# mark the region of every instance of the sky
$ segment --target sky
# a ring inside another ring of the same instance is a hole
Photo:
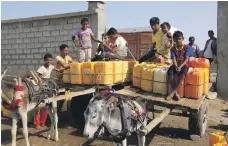
[[[196,39],[195,43],[199,45],[200,49],[203,49],[206,41],[208,38],[207,34],[208,30],[214,30],[216,37],[217,35],[217,2],[215,1],[205,2],[207,1],[201,2],[194,1],[190,2],[184,1],[168,2],[162,1],[158,2],[154,1],[139,1],[141,2],[133,1],[127,1],[123,2],[119,1],[108,1],[105,5],[105,11],[107,15],[107,28],[113,27],[118,28],[126,28],[145,27],[149,26],[149,19],[154,16],[159,17],[161,22],[169,22],[173,26],[183,31],[186,44],[188,41],[189,36],[194,36]],[[87,1],[83,1],[57,2],[52,1],[46,2],[30,2],[26,2],[1,2],[1,19],[4,20],[19,18],[23,18],[46,15],[66,13],[73,12],[82,11],[86,11],[88,7]]]

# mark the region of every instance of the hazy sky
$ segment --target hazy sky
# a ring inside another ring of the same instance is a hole
[[[183,31],[186,39],[187,40],[189,36],[193,36],[196,38],[196,42],[202,50],[203,49],[205,42],[208,38],[207,31],[213,29],[217,37],[217,2],[157,2],[132,2],[128,1],[122,2],[117,1],[115,2],[106,2],[105,6],[105,10],[107,14],[107,27],[125,28],[138,27],[144,27],[149,26],[149,19],[154,16],[160,17],[161,22],[168,21],[173,26]],[[2,20],[18,18],[22,18],[36,16],[65,13],[87,10],[88,7],[87,2],[80,1],[82,2],[1,2],[1,18]]]

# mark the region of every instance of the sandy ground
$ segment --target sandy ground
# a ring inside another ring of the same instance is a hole
[[[208,127],[205,136],[198,141],[194,141],[190,140],[189,136],[188,125],[188,118],[184,117],[179,117],[172,115],[167,116],[162,122],[159,127],[158,127],[148,134],[146,138],[146,145],[153,146],[186,146],[184,145],[193,146],[209,146],[209,138],[208,134],[214,131],[228,131],[228,102],[218,97],[214,100],[209,100],[209,108]],[[31,126],[29,129],[29,139],[32,146],[78,146],[82,145],[87,146],[91,145],[96,146],[110,146],[113,144],[107,140],[106,141],[96,140],[91,143],[87,143],[85,138],[83,138],[82,134],[83,127],[77,128],[68,128],[60,125],[59,130],[59,137],[60,141],[56,142],[52,140],[48,140],[46,139],[48,131],[47,127],[42,128],[41,130],[37,130]],[[6,118],[2,117],[1,120],[1,142],[2,146],[11,146],[11,119]],[[23,138],[22,128],[18,128],[17,139],[17,146],[24,146],[26,145],[24,137]],[[128,139],[128,146],[137,146],[137,136],[133,136]]]

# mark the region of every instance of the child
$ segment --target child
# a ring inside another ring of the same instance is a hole
[[[92,51],[92,45],[91,38],[95,41],[99,43],[103,43],[96,38],[95,37],[91,29],[89,27],[88,29],[89,23],[87,18],[83,18],[81,21],[81,29],[77,30],[72,39],[74,43],[76,39],[76,43],[75,44],[80,48],[79,51],[79,62],[89,62],[91,61]]]
[[[37,71],[37,72],[42,79],[45,80],[50,78],[51,73],[54,68],[55,67],[51,64],[53,59],[53,58],[51,54],[45,54],[44,57],[44,62],[45,62],[43,66],[40,67]]]
[[[161,48],[162,47],[163,33],[161,29],[159,23],[160,25],[160,21],[158,17],[152,17],[150,20],[150,25],[153,31],[152,34],[152,46],[149,51],[150,52],[148,52],[143,56],[139,59],[139,63],[149,60],[149,59],[154,57],[155,55],[156,50]]]
[[[179,95],[177,93],[177,89],[183,80],[185,76],[188,71],[188,66],[187,68],[186,64],[188,60],[191,55],[191,47],[183,43],[184,39],[183,33],[180,31],[175,31],[175,32],[173,35],[173,39],[175,43],[175,45],[171,50],[171,58],[173,61],[173,65],[169,68],[168,73],[168,94],[167,100],[169,100],[171,98],[175,99],[173,100],[177,100],[179,99]]]
[[[44,57],[44,62],[45,62],[43,66],[40,67],[37,71],[37,72],[39,75],[44,81],[50,78],[51,73],[54,68],[54,67],[55,66],[51,65],[52,61],[53,58],[51,54],[45,54]],[[45,125],[47,116],[48,113],[46,108],[42,108],[44,109],[41,109],[35,112],[34,126],[35,124],[36,126],[37,127],[35,128],[40,129],[40,127]]]
[[[125,39],[121,36],[119,35],[117,30],[114,28],[110,28],[108,32],[107,33],[108,37],[109,36],[110,41],[113,45],[114,46],[110,46],[106,44],[104,44],[105,47],[108,52],[106,52],[108,58],[113,59],[121,59],[121,60],[125,58],[126,56],[127,58],[127,43]]]
[[[170,58],[170,50],[173,46],[173,43],[172,34],[169,32],[171,27],[169,23],[167,22],[165,22],[161,24],[161,28],[164,35],[163,34],[163,39],[162,43],[163,43],[161,48],[156,51],[155,56],[158,58],[163,57],[165,58],[165,62],[168,64],[170,64],[171,63]]]
[[[55,70],[58,71],[57,74],[58,81],[57,82],[59,83],[56,83],[60,86],[62,86],[63,82],[62,80],[63,78],[63,71],[70,68],[70,64],[74,61],[72,59],[68,54],[68,46],[65,44],[63,44],[59,47],[60,51],[60,55],[56,57],[56,61]]]

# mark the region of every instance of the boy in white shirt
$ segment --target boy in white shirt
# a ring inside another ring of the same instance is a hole
[[[52,71],[55,67],[51,64],[53,59],[52,55],[50,54],[45,54],[44,57],[44,63],[45,61],[44,65],[41,66],[37,71],[37,72],[42,79],[44,80],[49,79]]]
[[[113,45],[112,47],[109,46],[104,44],[104,45],[108,51],[113,52],[111,53],[106,53],[108,58],[113,59],[125,59],[123,58],[127,57],[127,43],[125,39],[120,35],[119,35],[117,30],[114,28],[110,28],[108,32],[107,31],[107,35],[108,35],[110,40]]]
[[[51,54],[45,54],[44,57],[44,63],[45,61],[44,65],[41,66],[37,71],[37,72],[42,79],[43,80],[45,81],[46,80],[50,78],[51,73],[54,68],[54,67],[55,66],[51,65],[53,58]],[[40,109],[35,112],[34,124],[38,130],[39,128],[40,130],[40,127],[45,125],[47,116],[48,113],[46,108],[41,108],[43,109]]]

